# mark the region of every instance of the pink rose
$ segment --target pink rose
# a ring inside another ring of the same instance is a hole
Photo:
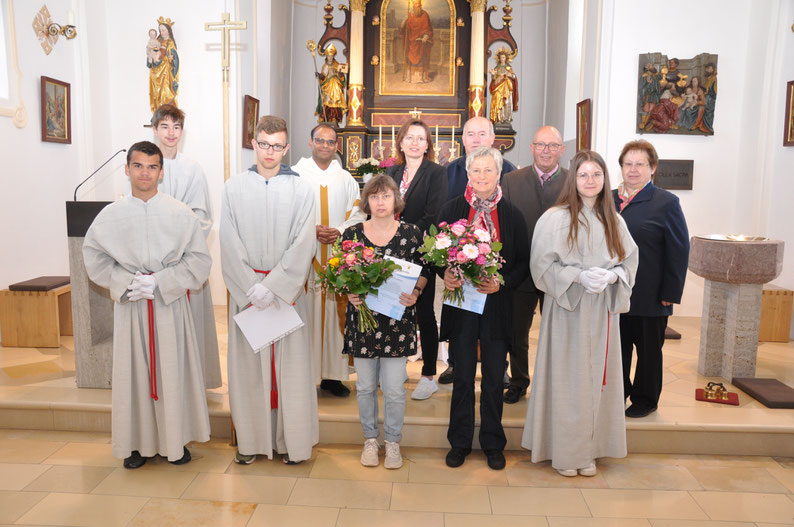
[[[342,242],[342,249],[345,251],[349,251],[353,246],[354,242],[351,240],[346,240]]]
[[[464,252],[461,251],[456,254],[456,258],[457,262],[461,263],[465,263],[468,259],[468,258]]]
[[[356,255],[351,253],[351,254],[346,255],[345,260],[345,261],[347,264],[352,266],[356,261]]]
[[[443,229],[443,228],[447,227],[448,223],[445,221],[441,221],[443,222],[439,223],[438,227]]]
[[[486,261],[486,258],[481,254],[476,258],[475,263],[478,265],[485,265]]]
[[[451,232],[456,236],[462,236],[465,232],[465,226],[459,222],[455,222],[450,228]]]
[[[362,251],[362,255],[366,261],[370,261],[374,258],[375,254],[374,250],[370,248],[366,248]]]
[[[491,248],[489,244],[485,243],[479,243],[477,246],[479,251],[481,255],[487,255],[491,253]]]
[[[380,168],[385,168],[389,167],[394,166],[395,162],[395,158],[389,157],[379,163]]]

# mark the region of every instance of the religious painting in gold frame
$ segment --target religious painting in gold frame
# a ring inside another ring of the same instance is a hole
[[[243,110],[243,123],[242,148],[253,149],[252,141],[255,139],[255,131],[258,120],[259,108],[259,100],[246,94],[244,97]]]
[[[41,133],[43,142],[50,142],[71,144],[71,114],[70,85],[71,84],[41,75]]]
[[[794,81],[787,82],[786,105],[784,139],[783,146],[794,146]]]
[[[585,99],[577,104],[577,120],[576,147],[576,151],[587,150],[591,150],[591,140],[592,136],[591,132],[592,124],[592,112],[591,99]]]
[[[454,96],[457,70],[455,63],[456,37],[456,10],[453,0],[383,0],[380,13],[380,60],[377,68],[378,78],[378,95],[429,96]]]

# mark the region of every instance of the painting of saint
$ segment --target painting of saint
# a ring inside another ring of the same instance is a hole
[[[41,125],[42,141],[71,144],[71,131],[70,84],[62,81],[43,76],[41,76]]]
[[[384,0],[381,6],[381,32],[380,36],[379,95],[453,95],[456,70],[454,62],[455,38],[455,8],[453,0]]]

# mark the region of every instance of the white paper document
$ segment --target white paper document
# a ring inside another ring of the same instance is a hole
[[[479,314],[483,314],[485,303],[487,298],[487,294],[479,292],[471,282],[465,281],[462,287],[463,287],[464,298],[461,304],[448,300],[444,301],[444,304],[459,308]]]
[[[263,310],[258,310],[253,307],[248,308],[233,317],[238,326],[248,342],[256,353],[300,328],[304,323],[293,306],[287,303],[277,296],[278,308],[274,302]]]
[[[397,320],[401,320],[406,307],[400,303],[400,293],[411,294],[421,273],[422,266],[397,258],[386,256],[384,258],[396,262],[401,266],[401,270],[395,270],[391,277],[384,282],[378,289],[377,294],[368,294],[365,299],[366,305],[374,311]]]

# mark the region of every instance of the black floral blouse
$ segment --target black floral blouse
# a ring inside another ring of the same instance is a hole
[[[358,315],[355,306],[348,303],[346,315],[344,338],[345,342],[343,352],[358,358],[403,357],[414,355],[416,351],[416,306],[407,307],[401,320],[396,320],[382,314],[373,312],[379,326],[371,333],[360,333],[358,329]],[[363,222],[344,230],[342,240],[352,240],[354,236],[360,241],[379,250],[382,254],[406,260],[423,266],[422,276],[430,276],[430,268],[420,260],[421,253],[417,252],[423,241],[422,233],[415,225],[401,222],[395,234],[386,246],[377,246],[364,235]]]

